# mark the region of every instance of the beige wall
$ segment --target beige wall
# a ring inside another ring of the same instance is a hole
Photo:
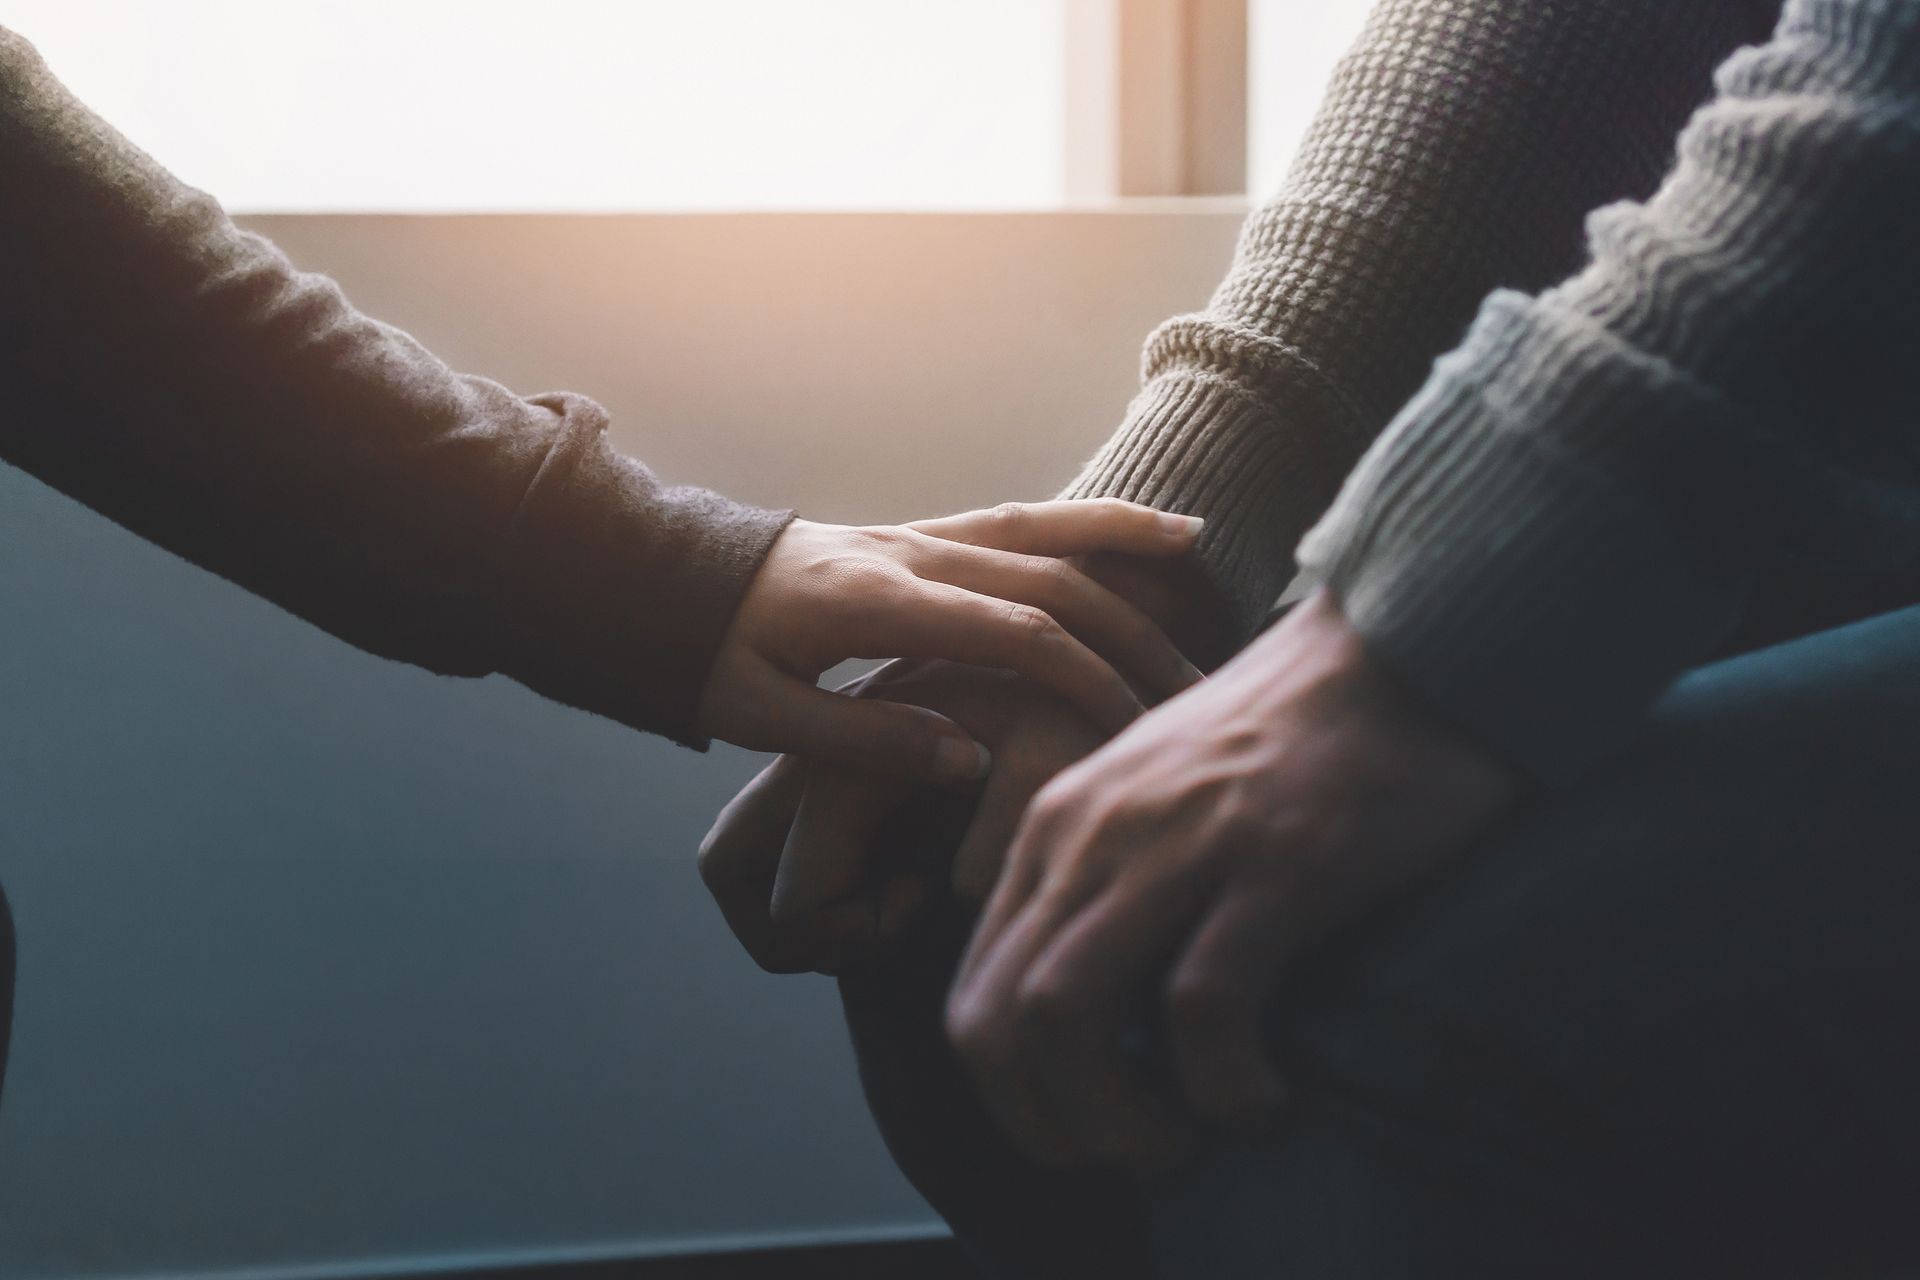
[[[691,864],[711,817],[761,762],[733,748],[701,756],[545,702],[505,680],[451,681],[360,653],[0,466],[0,719],[22,731],[0,735],[0,872],[20,925],[20,985],[0,1147],[0,1272],[54,1279],[352,1275],[927,1233],[937,1224],[892,1167],[865,1113],[831,984],[759,973],[726,933]],[[883,518],[1051,491],[1110,428],[1132,389],[1140,339],[1160,318],[1202,302],[1229,254],[1236,216],[1220,211],[1008,216],[473,218],[278,217],[255,220],[305,265],[337,274],[354,298],[464,366],[528,390],[568,386],[597,395],[616,412],[622,442],[669,474],[833,518]]]
[[[493,217],[268,216],[248,219],[306,267],[335,274],[362,308],[409,329],[454,364],[526,391],[561,388],[590,393],[613,410],[619,442],[674,480],[713,485],[736,496],[838,520],[889,520],[1014,497],[1047,497],[1115,424],[1136,384],[1141,341],[1161,319],[1202,305],[1228,263],[1240,214],[1230,201],[1129,211],[992,215],[888,214]]]

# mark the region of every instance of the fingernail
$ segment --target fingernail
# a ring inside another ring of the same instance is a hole
[[[961,783],[969,783],[985,779],[991,767],[991,756],[983,744],[967,739],[948,737],[942,739],[936,748],[935,765],[940,775]]]
[[[1200,517],[1161,512],[1160,521],[1164,529],[1171,535],[1181,537],[1198,537],[1206,522]]]

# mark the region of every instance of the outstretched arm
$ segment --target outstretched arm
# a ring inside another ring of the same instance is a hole
[[[0,376],[10,403],[0,431],[0,456],[155,542],[372,651],[458,677],[504,672],[562,700],[691,740],[694,704],[719,637],[787,514],[738,506],[699,489],[674,489],[608,446],[606,413],[579,395],[517,396],[489,380],[459,375],[406,335],[355,310],[328,277],[298,272],[271,243],[234,227],[215,199],[190,189],[73,98],[20,36],[0,34]]]
[[[269,242],[238,230],[213,199],[183,185],[65,92],[23,39],[0,33],[0,456],[173,551],[372,651],[452,675],[506,674],[551,697],[694,744],[714,735],[757,748],[806,750],[880,769],[949,780],[977,776],[981,753],[953,724],[921,709],[848,703],[813,688],[819,670],[852,656],[949,656],[1019,668],[1116,729],[1141,707],[1122,671],[1146,688],[1177,689],[1196,676],[1140,612],[1060,559],[1105,547],[1156,557],[1186,550],[1196,523],[1115,502],[1017,506],[903,528],[856,529],[799,522],[700,490],[669,487],[608,444],[604,411],[577,395],[517,396],[489,380],[459,375],[405,334],[355,311],[329,279],[297,271]]]
[[[608,446],[606,414],[590,400],[566,393],[521,398],[488,379],[460,376],[406,334],[356,311],[329,278],[298,271],[269,241],[235,228],[216,200],[181,183],[67,92],[24,39],[0,29],[0,385],[9,401],[0,429],[0,456],[136,532],[366,649],[453,675],[510,674],[548,695],[687,740],[708,664],[749,580],[789,516],[670,486]]]

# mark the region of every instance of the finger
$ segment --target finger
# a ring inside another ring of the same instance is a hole
[[[812,769],[785,842],[771,896],[771,913],[776,925],[803,927],[808,914],[855,893],[868,883],[876,833],[912,791],[897,779],[827,767]]]
[[[953,860],[951,881],[954,892],[966,902],[984,903],[999,880],[1002,867],[1028,805],[1040,784],[1033,778],[1003,765],[991,774]]]
[[[1055,1167],[1074,1163],[1079,1151],[1049,1115],[1041,1095],[1022,1061],[1012,998],[1020,974],[1045,941],[1050,922],[1039,910],[1021,912],[969,973],[963,973],[949,994],[946,1018],[947,1035],[986,1109],[1013,1144],[1032,1161]]]
[[[1264,1047],[1264,1015],[1280,983],[1295,940],[1271,897],[1247,894],[1226,898],[1201,925],[1173,971],[1166,994],[1172,1057],[1181,1088],[1193,1111],[1208,1123],[1238,1130],[1259,1130],[1271,1124],[1286,1101],[1285,1085]]]
[[[763,749],[776,749],[882,776],[917,779],[946,786],[971,786],[985,778],[991,763],[989,751],[948,718],[914,704],[853,697],[826,691],[791,677],[779,676],[769,697],[770,724],[765,731],[769,739]]]
[[[701,844],[698,857],[701,872],[709,887],[737,879],[750,869],[775,862],[805,790],[808,775],[804,761],[784,754],[758,773],[721,810]]]
[[[941,582],[918,580],[912,607],[890,608],[874,617],[872,640],[902,656],[936,658],[1013,670],[1067,699],[1108,732],[1116,733],[1142,714],[1145,709],[1124,678],[1044,610],[1028,604],[996,599]]]
[[[1191,927],[1205,898],[1205,888],[1189,879],[1125,873],[1065,922],[1027,969],[1017,993],[1020,1059],[1044,1107],[1077,1150],[1093,1161],[1121,1163],[1143,1171],[1167,1166],[1184,1157],[1193,1140],[1191,1126],[1147,1076],[1137,1057],[1124,1052],[1123,1037],[1136,1027],[1172,949]],[[1153,851],[1135,850],[1135,859]]]
[[[1059,832],[1059,824],[1044,814],[1030,812],[1021,819],[1007,853],[1004,870],[976,925],[956,970],[954,988],[956,992],[979,980],[979,973],[999,950],[1003,935],[1027,909],[1044,880],[1047,863],[1044,854]]]
[[[1020,991],[1025,976],[1056,931],[1105,883],[1093,864],[1065,856],[1069,851],[1054,848],[1067,833],[1063,821],[1043,810],[1022,821],[1009,854],[1008,867],[962,958],[947,1005],[947,1033],[986,1106],[1013,1142],[1032,1159],[1051,1166],[1083,1162],[1086,1153],[1053,1118],[1035,1078],[1022,1037]],[[1050,854],[1083,868],[1083,875],[1045,879]]]
[[[801,760],[784,756],[762,771],[725,806],[701,844],[697,860],[701,877],[742,947],[764,968],[790,972],[791,958],[780,954],[770,913],[770,900],[787,833],[801,799],[807,775]]]
[[[1048,556],[1063,556],[1108,551],[1154,556],[1180,555],[1193,547],[1204,525],[1201,518],[1170,513],[1112,498],[1005,504],[992,508],[916,522],[906,527],[936,537],[1009,551]]]
[[[927,555],[914,566],[918,574],[984,595],[1040,607],[1072,634],[1150,693],[1165,698],[1202,681],[1202,673],[1185,658],[1161,628],[1138,609],[1064,560],[949,543],[936,538],[926,540]]]

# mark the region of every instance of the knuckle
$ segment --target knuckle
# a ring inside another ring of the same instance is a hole
[[[711,832],[703,842],[696,856],[697,872],[704,886],[717,899],[728,900],[738,897],[777,853],[763,849],[742,849],[737,842]]]
[[[749,953],[760,969],[767,973],[777,975],[791,975],[813,971],[807,960],[789,948],[764,948]]]
[[[737,919],[729,915],[728,923],[735,937],[754,963],[765,972],[779,974],[804,972],[807,968],[806,959],[789,936],[762,918]]]
[[[1039,645],[1049,643],[1059,630],[1058,625],[1050,615],[1043,610],[1034,606],[1020,603],[1011,603],[1006,606],[1005,617],[1007,624],[1027,645]]]
[[[1045,1032],[1057,1028],[1069,1021],[1077,1002],[1074,992],[1065,984],[1050,974],[1030,972],[1018,985],[1015,998],[1017,1023],[1024,1032]]]
[[[989,511],[989,518],[994,524],[1004,529],[1017,529],[1027,521],[1028,509],[1024,503],[1008,501],[998,504]]]
[[[1039,793],[1079,756],[1023,740],[1004,744],[997,758],[1013,792],[1025,797],[1025,809],[1031,809]]]
[[[1005,1037],[1000,1034],[998,1023],[980,999],[971,996],[958,995],[950,1001],[944,1016],[944,1030],[949,1043],[961,1057],[977,1065],[992,1067],[1005,1065],[1011,1058]]]
[[[1030,803],[1027,818],[1028,825],[1034,829],[1045,830],[1056,828],[1066,817],[1078,807],[1078,788],[1068,773],[1061,773],[1048,780],[1036,791]]]
[[[1056,604],[1076,599],[1085,589],[1085,578],[1076,568],[1064,560],[1041,556],[1024,557],[1021,568],[1024,575],[1047,600]]]
[[[892,573],[917,550],[913,535],[910,531],[892,526],[870,526],[859,529],[850,548],[849,559],[868,572],[879,573]]]
[[[710,891],[718,890],[724,883],[722,860],[718,845],[714,838],[710,835],[699,848],[696,857],[697,871],[704,886]]]

